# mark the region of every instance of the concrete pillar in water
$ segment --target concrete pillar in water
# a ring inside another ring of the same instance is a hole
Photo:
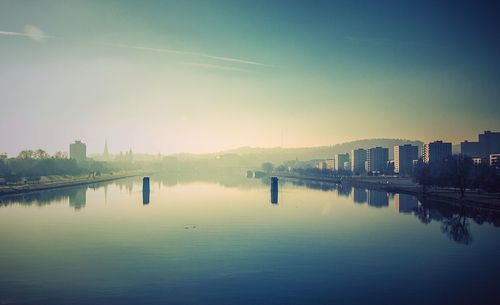
[[[271,203],[274,204],[278,204],[278,178],[276,177],[271,177]]]
[[[144,177],[143,180],[143,204],[149,204],[150,196],[150,178],[148,177]]]

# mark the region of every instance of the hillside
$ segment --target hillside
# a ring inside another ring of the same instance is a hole
[[[309,147],[301,148],[263,148],[243,147],[212,154],[195,155],[193,154],[181,154],[174,156],[181,160],[188,160],[209,158],[213,158],[219,156],[227,156],[231,155],[236,158],[243,160],[248,164],[259,164],[263,162],[271,162],[277,164],[287,160],[296,160],[305,161],[315,159],[320,159],[333,158],[336,154],[350,152],[354,149],[361,148],[367,149],[378,146],[389,148],[389,158],[393,159],[393,149],[395,145],[408,144],[418,145],[420,151],[422,145],[422,141],[417,141],[401,139],[368,139],[366,140],[360,140],[338,144],[330,146]]]

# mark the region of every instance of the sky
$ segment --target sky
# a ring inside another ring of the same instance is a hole
[[[457,143],[466,139],[474,141],[483,130],[500,131],[500,2],[474,1],[207,1],[4,1],[0,2],[0,152],[16,155],[20,150],[41,148],[51,152],[68,149],[68,144],[78,138],[85,142],[89,153],[102,153],[106,137],[111,154],[131,149],[137,152],[170,154],[182,152],[205,153],[244,146],[265,147],[298,147],[328,145],[367,138],[399,138],[427,141],[441,139]]]

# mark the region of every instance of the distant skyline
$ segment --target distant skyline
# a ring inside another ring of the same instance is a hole
[[[131,147],[136,152],[171,154],[182,152],[204,153],[243,147],[301,147],[329,145],[369,138],[400,138],[427,142],[442,139],[456,144],[464,140],[474,140],[485,130],[500,131],[500,5],[496,2],[451,1],[445,2],[299,1],[0,1],[0,151],[13,155],[21,150],[41,148],[50,152],[68,149],[69,144],[78,138],[87,143],[88,154],[103,153],[105,137],[111,153],[126,151]]]

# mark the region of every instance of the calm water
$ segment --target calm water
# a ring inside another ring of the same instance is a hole
[[[137,178],[90,186],[63,189],[0,199],[0,304],[449,304],[500,304],[498,281],[500,277],[500,219],[493,213],[445,207],[441,204],[421,203],[410,196],[316,183],[280,181],[277,204],[272,204],[269,181],[232,177],[186,177],[152,176],[149,204],[143,204],[142,180]]]

